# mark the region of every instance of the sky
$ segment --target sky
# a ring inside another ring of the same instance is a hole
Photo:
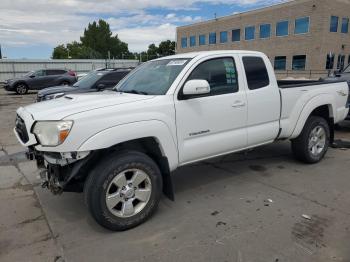
[[[88,23],[100,19],[106,20],[110,25],[113,34],[117,34],[122,41],[128,43],[130,52],[138,52],[147,50],[148,45],[152,43],[157,44],[166,39],[175,40],[175,32],[177,26],[190,24],[214,18],[215,12],[218,17],[246,11],[280,3],[287,0],[38,0],[34,1],[22,0],[1,0],[0,19],[0,44],[2,48],[2,54],[8,58],[50,58],[54,47],[60,44],[64,44],[79,39]]]

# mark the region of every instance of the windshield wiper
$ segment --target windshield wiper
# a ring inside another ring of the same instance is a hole
[[[119,92],[126,93],[138,94],[145,95],[149,95],[147,92],[135,90],[136,89],[131,89],[133,90],[119,91],[118,89]]]

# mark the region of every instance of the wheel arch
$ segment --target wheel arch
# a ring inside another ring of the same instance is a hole
[[[334,136],[334,126],[335,112],[334,111],[335,105],[333,97],[329,95],[322,95],[314,98],[307,103],[302,110],[294,130],[291,136],[291,139],[298,137],[302,131],[304,127],[306,122],[310,116],[318,116],[324,118],[328,123],[330,128],[331,134],[331,140]]]
[[[143,121],[116,126],[102,131],[89,138],[80,146],[78,151],[92,151],[95,158],[92,162],[98,161],[100,157],[103,157],[113,151],[130,150],[135,150],[144,153],[150,157],[156,162],[160,169],[163,177],[163,191],[166,196],[173,200],[174,196],[170,174],[178,165],[178,154],[176,145],[169,128],[164,122],[156,120],[152,120],[148,121]]]

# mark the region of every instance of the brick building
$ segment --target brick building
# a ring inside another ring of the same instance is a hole
[[[273,64],[279,78],[293,76],[317,78],[324,75],[330,70],[341,69],[350,62],[350,34],[349,29],[350,7],[350,0],[296,0],[285,3],[247,12],[223,17],[190,25],[178,27],[176,33],[177,53],[208,50],[240,49],[261,51],[267,54]]]

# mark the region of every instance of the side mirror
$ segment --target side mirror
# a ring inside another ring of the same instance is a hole
[[[100,90],[98,91],[103,90],[107,87],[106,86],[105,84],[98,84],[97,86],[97,90]]]
[[[35,75],[31,75],[28,77],[32,78],[35,78]]]
[[[206,94],[210,93],[210,86],[207,80],[191,80],[187,82],[186,82],[183,89],[183,95],[187,96],[198,95]]]

